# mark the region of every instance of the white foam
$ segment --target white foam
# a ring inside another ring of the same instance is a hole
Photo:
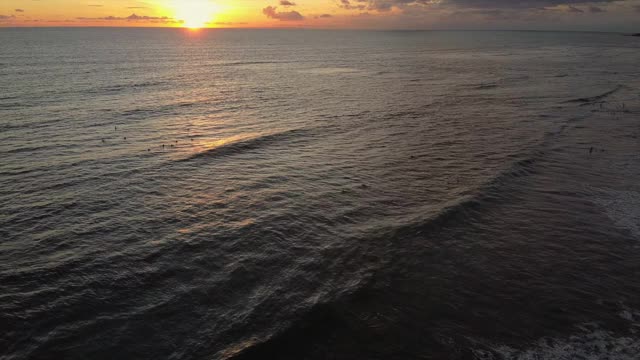
[[[518,349],[504,345],[497,345],[489,346],[484,349],[477,349],[473,351],[477,359],[488,360],[572,360],[576,359],[593,360],[609,359],[614,360],[640,360],[640,337],[637,336],[637,332],[640,328],[640,312],[624,307],[618,315],[629,323],[629,335],[620,335],[602,328],[598,324],[590,323],[579,326],[577,332],[565,338],[556,338],[544,337],[524,349]]]
[[[494,347],[490,350],[477,350],[473,352],[478,359],[495,360],[560,360],[581,359],[598,360],[602,359],[621,360],[638,360],[640,356],[640,339],[635,337],[619,336],[605,330],[595,328],[588,332],[574,335],[564,339],[543,338],[528,348],[520,350],[504,345]]]
[[[598,194],[593,198],[593,202],[603,207],[608,217],[618,226],[630,230],[636,237],[640,238],[640,193],[635,191],[623,191],[604,189],[599,189]]]

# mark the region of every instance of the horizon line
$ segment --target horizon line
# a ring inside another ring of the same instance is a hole
[[[382,32],[389,31],[398,31],[415,32],[426,31],[443,32],[447,31],[458,32],[473,32],[477,31],[482,32],[560,32],[583,33],[629,34],[635,34],[631,32],[613,30],[557,30],[551,29],[547,30],[537,29],[462,29],[455,28],[449,29],[424,29],[402,28],[377,29],[375,28],[333,28],[311,27],[207,27],[195,28],[168,26],[88,26],[81,25],[77,26],[0,26],[0,30],[5,29],[150,29],[173,30],[201,31],[206,30],[300,30],[323,31],[378,31]]]

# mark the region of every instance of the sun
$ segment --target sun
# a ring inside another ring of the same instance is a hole
[[[216,8],[214,4],[207,0],[181,0],[175,2],[175,18],[183,22],[183,26],[188,28],[195,29],[207,27],[207,24],[211,22]]]

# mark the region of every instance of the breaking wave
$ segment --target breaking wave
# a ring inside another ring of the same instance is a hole
[[[637,359],[640,352],[640,340],[635,335],[639,326],[640,312],[625,310],[620,313],[621,318],[627,321],[628,329],[626,333],[616,333],[601,328],[598,324],[590,323],[578,326],[578,331],[569,337],[543,338],[523,349],[518,349],[505,345],[498,345],[488,346],[483,349],[476,349],[472,351],[478,360],[551,360],[574,359],[602,359],[633,360]]]
[[[243,134],[222,139],[213,142],[208,149],[193,154],[180,161],[187,161],[207,157],[214,157],[227,156],[240,153],[246,151],[255,149],[282,141],[289,140],[296,137],[302,136],[309,133],[309,129],[291,129],[283,131],[264,134]]]
[[[615,94],[616,93],[621,90],[624,86],[620,85],[617,86],[617,87],[611,90],[596,96],[579,98],[570,100],[567,102],[572,103],[581,103],[587,105],[604,99],[611,95]]]

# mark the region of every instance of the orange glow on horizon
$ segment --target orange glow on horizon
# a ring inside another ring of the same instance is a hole
[[[302,1],[258,0],[25,0],[0,0],[0,28],[11,27],[163,27],[197,29],[202,28],[298,28],[341,29],[441,29],[452,29],[577,30],[587,30],[625,32],[637,32],[638,19],[637,10],[640,0],[610,1],[573,1],[571,8],[564,5],[548,6],[544,10],[524,4],[517,7],[507,5],[508,1],[495,1],[496,8],[506,16],[494,16],[492,11],[484,12],[476,11],[472,1],[461,2],[435,0],[425,1],[307,0]],[[488,4],[494,4],[493,0],[484,0]],[[590,6],[597,3],[598,7]]]
[[[23,0],[1,0],[0,5],[0,27],[42,27],[46,26],[77,27],[91,26],[102,27],[167,27],[192,29],[207,28],[269,28],[306,26],[312,27],[318,24],[328,24],[337,18],[327,16],[321,18],[317,15],[334,11],[324,2],[313,2],[288,6],[279,5],[279,0],[145,0],[144,3],[133,0],[112,0],[102,1],[100,5],[89,5],[83,0],[52,0],[27,2]],[[276,7],[279,13],[298,12],[305,18],[298,21],[288,21],[266,16],[262,10],[268,6]]]

